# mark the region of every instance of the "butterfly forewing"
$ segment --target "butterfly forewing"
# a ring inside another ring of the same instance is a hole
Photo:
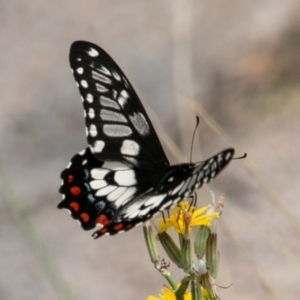
[[[96,45],[88,42],[79,41],[72,44],[70,52],[70,64],[83,101],[85,116],[87,140],[95,156],[101,160],[113,160],[122,161],[139,167],[146,170],[158,170],[165,166],[169,165],[168,161],[151,123],[137,95],[126,77],[118,66],[110,56],[103,50]]]

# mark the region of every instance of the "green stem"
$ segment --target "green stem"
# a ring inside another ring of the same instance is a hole
[[[177,286],[176,288],[176,283],[175,283],[170,275],[169,271],[168,271],[165,269],[161,269],[160,272],[168,282],[173,290],[176,290]]]
[[[179,287],[175,292],[176,300],[184,300],[184,294],[185,294],[190,282],[190,276],[188,275],[184,277],[181,281],[181,283]]]

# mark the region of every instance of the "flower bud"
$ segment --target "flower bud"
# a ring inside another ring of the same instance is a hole
[[[171,261],[175,263],[179,268],[183,268],[182,260],[181,256],[181,252],[180,250],[171,237],[165,232],[163,232],[158,234],[159,242],[160,240],[161,244],[168,255]]]
[[[210,229],[206,226],[200,226],[196,235],[194,245],[194,251],[198,259],[201,259],[206,253],[206,249],[207,239],[209,235],[210,231]]]
[[[153,233],[152,226],[148,223],[150,222],[145,222],[143,227],[144,235],[145,240],[149,255],[150,255],[151,262],[156,266],[159,264],[159,256],[158,251],[156,245],[156,241]]]
[[[206,256],[206,263],[208,271],[210,274],[214,279],[217,277],[219,261],[219,254],[217,250],[217,234],[210,234],[208,237],[207,241]]]
[[[190,270],[191,266],[191,242],[189,237],[185,236],[182,242],[181,251],[181,256],[182,260],[183,270],[187,272]]]

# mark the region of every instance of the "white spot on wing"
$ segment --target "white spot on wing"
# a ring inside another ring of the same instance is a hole
[[[211,166],[211,170],[216,170],[218,167],[218,165],[216,161],[215,160]]]
[[[178,193],[178,192],[183,185],[184,183],[184,181],[180,183],[171,193],[171,195],[173,195],[177,193]]]
[[[96,169],[92,169],[91,172],[91,176],[95,179],[104,179],[105,175],[109,172],[109,170],[100,168],[94,168]]]
[[[180,195],[184,194],[187,189],[188,185],[191,180],[191,177],[187,179],[184,184],[180,191],[179,190],[179,195]]]
[[[156,203],[157,204],[156,206],[160,204],[163,199],[165,198],[166,194],[162,194],[164,195],[161,195],[150,197],[150,199],[145,202],[144,205],[145,206],[150,206]]]
[[[127,140],[125,139],[122,144],[121,151],[122,154],[126,155],[130,155],[135,156],[139,154],[140,148],[139,144],[132,140]]]
[[[104,86],[98,83],[94,84],[96,85],[96,88],[98,92],[105,92],[109,90]]]
[[[232,152],[228,152],[225,156],[225,161],[229,161],[230,160],[232,156]]]
[[[113,161],[108,161],[103,164],[102,168],[105,168],[111,170],[122,170],[129,169],[127,168],[129,167],[124,164],[119,162]]]
[[[82,67],[80,67],[76,69],[76,72],[79,74],[83,74],[84,70]]]
[[[106,67],[102,66],[101,65],[100,69],[96,69],[103,73],[107,75],[111,75],[109,76],[113,75],[111,73]]]
[[[196,181],[197,175],[198,174],[194,174],[192,177],[188,187],[188,189],[193,189]]]
[[[65,208],[62,209],[66,211],[70,214],[68,215],[71,215],[71,211],[69,209]]]
[[[127,189],[126,187],[120,187],[118,188],[108,195],[107,200],[110,201],[114,201],[118,199]]]
[[[120,94],[126,99],[129,98],[129,95],[127,91],[126,90],[122,90]]]
[[[145,208],[141,210],[140,210],[138,215],[140,216],[144,216],[148,214],[147,213],[151,210],[151,207],[147,207],[149,208]]]
[[[97,223],[95,224],[98,230],[101,230],[104,226],[104,225],[100,223]]]
[[[88,84],[86,80],[82,80],[81,79],[80,84],[83,88],[87,88],[88,86]]]
[[[86,149],[83,150],[78,153],[80,155],[84,155],[86,153]]]
[[[135,158],[126,156],[124,158],[131,164],[137,166],[138,166],[138,162]]]
[[[114,77],[117,81],[120,81],[121,79],[120,75],[115,71],[112,72],[112,73]]]
[[[136,180],[135,173],[133,170],[127,169],[129,170],[122,170],[116,171],[114,175],[114,179],[117,184],[121,186],[132,186],[136,184]]]
[[[127,102],[127,101],[123,96],[119,96],[118,99],[118,103],[119,103],[121,107],[124,107]]]
[[[122,210],[122,215],[124,215],[124,218],[132,218],[136,217],[139,214],[140,208],[141,207],[143,203],[140,201],[139,201],[135,203],[126,208],[123,212]]]
[[[89,108],[88,115],[90,119],[93,119],[95,116],[95,112],[93,108]]]
[[[197,178],[197,182],[201,181],[204,174],[204,172],[202,171],[200,171]]]
[[[143,114],[139,112],[140,113],[134,113],[134,115],[129,117],[131,118],[130,119],[133,124],[133,125],[138,132],[142,135],[144,136],[150,133],[150,129],[149,125],[146,120]]]
[[[132,132],[131,128],[127,126],[123,125],[111,124],[105,124],[103,127],[103,131],[107,136],[114,137],[122,137],[129,136]]]
[[[113,108],[119,110],[120,110],[120,108],[118,104],[113,100],[107,97],[103,96],[101,96],[100,99],[100,104],[103,106]]]
[[[97,136],[98,133],[97,128],[94,124],[91,124],[89,128],[89,132],[90,136],[94,137]]]
[[[127,189],[126,192],[125,192],[115,201],[115,205],[118,207],[125,204],[126,203],[130,200],[136,191],[136,188],[135,187],[131,187]]]
[[[123,114],[119,113],[109,110],[105,109],[101,109],[100,114],[101,119],[105,121],[115,121],[119,122],[128,123],[127,120]]]
[[[118,102],[124,109],[125,104],[126,106],[127,100],[129,97],[129,95],[127,91],[126,90],[122,90],[120,93],[120,96],[118,98]]]
[[[93,101],[93,95],[88,93],[86,96],[86,101],[90,103],[94,102]]]
[[[92,71],[92,78],[99,81],[104,83],[111,84],[111,79],[105,76],[104,75],[97,72],[93,70]]]
[[[88,52],[88,55],[92,57],[96,57],[100,54],[99,53],[96,49],[92,48],[90,48]]]
[[[99,140],[95,141],[95,142],[93,146],[93,149],[95,153],[99,153],[102,152],[103,149],[105,145],[104,141]]]
[[[113,191],[118,187],[116,186],[110,185],[101,189],[96,192],[96,196],[100,197],[101,196],[105,196],[112,192]]]
[[[131,212],[132,213],[128,213],[124,215],[124,218],[128,218],[132,219],[138,216],[141,211],[140,210],[138,206],[136,210]]]
[[[202,170],[207,170],[209,167],[209,163],[207,162],[202,168]]]
[[[90,187],[95,190],[98,189],[105,187],[107,184],[105,180],[94,180],[90,182]]]

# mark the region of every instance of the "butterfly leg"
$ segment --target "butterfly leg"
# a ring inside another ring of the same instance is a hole
[[[165,224],[166,222],[164,211],[161,211],[162,217]],[[170,217],[169,213],[169,209],[167,210],[168,214],[168,219]]]

